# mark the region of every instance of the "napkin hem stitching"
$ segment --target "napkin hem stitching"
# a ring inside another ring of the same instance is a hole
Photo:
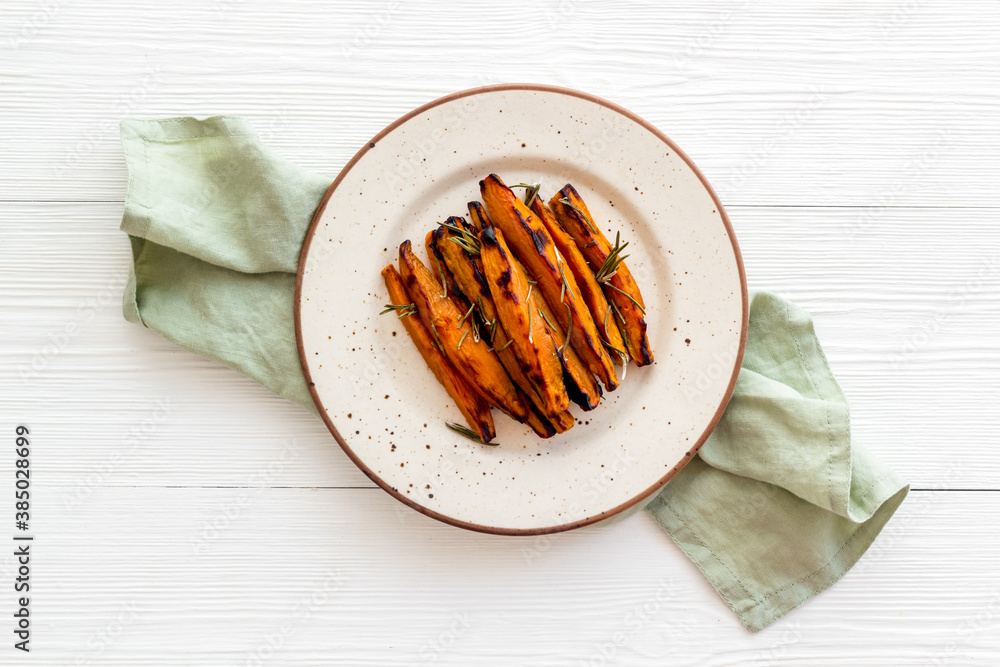
[[[826,428],[828,439],[828,468],[827,481],[829,506],[831,511],[835,511],[833,475],[835,448],[832,428],[829,402],[825,400],[826,422]],[[816,397],[822,397],[810,366],[802,352],[798,337],[794,332],[795,328],[792,324],[790,314],[790,303],[785,300],[785,318],[788,331],[792,332],[791,337],[797,355]]]
[[[739,585],[752,603],[746,610],[736,612],[743,622],[745,614],[767,605],[769,599],[805,582],[833,566],[837,560],[851,545],[860,533],[864,532],[865,522],[858,522],[855,530],[836,552],[825,564],[759,599],[755,598],[729,566],[711,549],[694,529],[663,499],[659,498],[659,502],[724,569],[730,574],[733,582]],[[762,627],[769,625],[806,601],[814,597],[834,583],[839,577],[819,588],[810,591],[783,611],[771,608]],[[883,480],[894,474],[890,471],[878,477],[859,496],[865,496]],[[736,605],[731,598],[721,591],[709,577],[720,596],[736,611]],[[670,534],[669,527],[654,513],[650,513],[660,526]],[[698,559],[688,554],[704,574],[708,575],[698,563]],[[754,629],[744,622],[749,629]],[[682,547],[682,551],[689,552]],[[886,498],[879,506],[885,503]]]
[[[842,546],[830,559],[826,564],[807,574],[796,581],[790,583],[781,588],[774,591],[761,599],[762,603],[771,597],[786,590],[791,587],[799,584],[821,572],[821,571],[830,567],[834,562],[862,531],[866,522],[855,522],[857,527],[850,537]],[[887,477],[893,474],[888,472],[878,478],[866,488],[864,492],[858,495],[864,496],[868,494],[877,484]],[[809,598],[805,598],[801,601],[804,601]],[[885,501],[878,506],[880,507]]]
[[[723,560],[711,549],[694,529],[670,506],[668,502],[660,498],[660,503],[694,538],[699,544],[703,548],[731,575],[733,581],[739,585],[749,600],[754,603],[749,609],[756,607],[758,603],[756,598],[751,594],[741,580]],[[722,598],[735,610],[736,605],[724,592],[716,588]],[[654,518],[668,534],[672,534],[667,526],[655,514],[651,514]],[[711,580],[699,564],[699,569]],[[698,559],[692,557],[693,561],[698,565]],[[681,546],[682,551],[687,551]]]

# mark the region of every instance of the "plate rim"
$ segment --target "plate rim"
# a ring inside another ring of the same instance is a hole
[[[368,141],[343,167],[320,201],[304,238],[297,267],[293,306],[293,315],[298,356],[309,392],[322,420],[348,458],[374,483],[398,501],[424,515],[453,526],[481,533],[514,536],[535,536],[565,532],[603,521],[630,509],[659,491],[691,460],[717,426],[732,396],[742,365],[748,333],[749,297],[743,258],[730,219],[717,194],[702,172],[688,155],[669,137],[650,122],[624,107],[593,94],[561,86],[533,83],[506,83],[474,87],[443,96],[417,107],[389,124]],[[610,109],[645,128],[662,141],[682,159],[697,177],[716,205],[732,245],[740,276],[742,305],[742,317],[740,339],[731,379],[717,409],[704,431],[680,462],[654,484],[623,503],[595,515],[567,523],[537,528],[507,528],[483,525],[461,520],[420,505],[395,490],[370,469],[353,451],[332,422],[315,388],[308,365],[308,357],[304,349],[301,320],[302,285],[307,257],[318,225],[335,190],[357,162],[384,137],[409,120],[433,108],[466,97],[509,90],[549,92],[587,100]]]

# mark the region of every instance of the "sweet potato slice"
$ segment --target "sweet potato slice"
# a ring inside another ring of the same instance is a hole
[[[570,399],[586,411],[593,410],[599,404],[602,394],[601,387],[592,373],[588,370],[571,345],[566,345],[566,334],[564,329],[560,326],[549,305],[538,291],[532,290],[530,298],[538,314],[541,315],[551,336],[557,342],[557,351],[560,352],[564,370],[564,380]],[[519,262],[515,263],[523,270]]]
[[[470,301],[464,293],[445,263],[441,249],[440,244],[447,230],[440,226],[426,234],[425,244],[429,260],[429,266],[435,278],[442,285],[442,292],[447,294],[455,303],[463,313],[467,312],[471,305]]]
[[[531,414],[525,423],[531,428],[536,435],[543,439],[547,439],[554,436],[558,432],[553,424],[534,406],[532,406]]]
[[[497,315],[496,309],[480,257],[468,249],[468,245],[447,241],[439,244],[445,264],[457,282],[459,287],[477,307],[483,324],[483,335],[489,338],[494,349],[515,385],[520,387],[544,417],[551,421],[557,432],[562,433],[575,423],[572,418],[567,420],[558,413],[549,412],[536,387],[527,376],[528,364],[520,359]],[[573,368],[572,376],[566,382],[570,398],[577,402],[586,410],[593,409],[600,397],[600,389],[593,377],[586,370],[570,347],[564,357],[571,357],[572,362],[566,369]],[[547,309],[547,305],[536,291],[532,291],[531,300]],[[577,384],[583,384],[591,390],[589,394],[577,389]],[[565,334],[560,331],[556,334],[556,340],[564,340]],[[586,374],[586,379],[577,379],[576,374]],[[581,400],[577,401],[575,396],[580,396]]]
[[[522,423],[530,416],[530,408],[523,396],[513,384],[498,359],[491,351],[486,341],[475,337],[470,324],[451,299],[443,295],[440,284],[435,281],[431,271],[413,254],[410,241],[404,241],[399,250],[400,258],[400,273],[422,320],[436,337],[439,347],[458,371],[492,403]]]
[[[489,218],[485,209],[481,203],[477,201],[468,202],[468,208],[470,216],[471,227],[478,233],[487,227],[492,226],[492,222]]]
[[[618,385],[613,362],[601,340],[601,335],[587,306],[584,301],[571,271],[566,268],[551,237],[540,220],[494,173],[479,183],[481,192],[490,218],[494,226],[502,231],[510,246],[535,280],[539,289],[557,317],[560,326],[571,331],[571,343],[589,370],[600,379],[608,391],[613,391]]]
[[[519,356],[528,366],[527,376],[538,390],[548,413],[560,413],[568,408],[569,400],[562,374],[562,363],[556,349],[556,344],[547,330],[543,318],[537,314],[529,296],[529,284],[527,278],[514,262],[510,251],[501,232],[494,227],[489,227],[480,234],[482,262],[500,321],[509,336]]]
[[[495,436],[495,428],[488,402],[454,367],[437,346],[436,340],[416,312],[400,318],[404,328],[428,366],[455,402],[469,427],[475,432],[484,443],[489,443]],[[412,302],[401,275],[394,266],[390,265],[383,269],[382,273],[389,295],[389,303],[396,306],[404,306]]]
[[[604,292],[615,313],[627,350],[638,367],[653,363],[653,355],[650,349],[645,318],[645,304],[637,284],[625,263],[621,261],[613,274],[603,280]],[[579,194],[572,185],[568,184],[551,199],[549,203],[558,221],[572,238],[594,272],[598,273],[614,248],[594,220]]]
[[[551,210],[537,195],[532,202],[530,208],[540,219],[553,239],[567,266],[572,272],[583,297],[603,338],[603,343],[620,365],[625,366],[629,361],[625,345],[618,327],[616,318],[612,315],[611,308],[603,291],[582,253],[572,238],[559,223]]]

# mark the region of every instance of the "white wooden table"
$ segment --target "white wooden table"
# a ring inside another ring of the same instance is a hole
[[[992,665],[1000,662],[1000,437],[997,425],[1000,358],[1000,3],[906,0],[885,3],[645,2],[550,0],[457,3],[198,1],[101,3],[9,0],[0,5],[0,495],[0,665],[43,665],[603,665]],[[509,80],[553,83],[589,91],[626,106],[658,125],[693,157],[719,192],[737,230],[752,287],[776,290],[809,309],[854,410],[854,434],[914,484],[909,499],[863,561],[836,586],[759,635],[747,633],[694,567],[644,513],[616,526],[526,541],[473,534],[434,522],[404,508],[360,475],[315,418],[231,371],[195,356],[122,319],[119,302],[129,254],[119,223],[127,179],[116,124],[126,116],[243,114],[289,159],[332,177],[362,143],[403,112],[450,91]],[[12,649],[13,428],[21,422],[33,429],[32,653]]]

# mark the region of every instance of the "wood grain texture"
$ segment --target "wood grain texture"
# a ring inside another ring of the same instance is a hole
[[[756,665],[993,664],[1000,660],[1000,589],[993,526],[1000,512],[1000,444],[995,423],[1000,365],[1000,237],[996,229],[1000,174],[1000,5],[994,2],[843,2],[813,6],[789,2],[623,3],[568,0],[420,4],[355,0],[323,8],[302,0],[271,5],[256,0],[90,3],[15,1],[0,6],[0,426],[28,423],[33,428],[37,550],[32,663],[109,665],[236,664]],[[305,167],[333,176],[363,142],[401,114],[440,95],[471,86],[518,80],[567,85],[610,98],[654,122],[690,154],[721,194],[741,243],[751,288],[776,290],[811,311],[833,368],[852,403],[854,435],[918,488],[860,564],[838,585],[762,634],[749,636],[701,576],[648,517],[556,537],[518,540],[464,533],[409,511],[381,492],[353,467],[315,417],[223,367],[190,354],[120,317],[120,299],[129,253],[118,230],[126,179],[116,123],[128,116],[243,114],[271,146]],[[0,582],[9,582],[13,563],[6,549],[0,559]],[[11,451],[2,447],[0,478],[10,479]],[[9,613],[12,591],[2,583],[0,612]],[[5,644],[0,664],[22,664]]]
[[[999,5],[988,0],[964,4],[959,12],[948,2],[890,2],[878,5],[857,0],[817,8],[790,2],[657,3],[627,7],[612,1],[475,2],[437,9],[381,0],[344,2],[320,19],[310,1],[283,2],[279,10],[251,0],[186,1],[155,7],[129,2],[97,6],[53,0],[51,18],[32,32],[32,18],[46,3],[8,2],[0,10],[0,23],[7,33],[0,112],[0,193],[15,199],[121,199],[125,180],[116,123],[126,116],[242,114],[250,118],[290,159],[332,176],[361,144],[398,116],[445,93],[486,83],[526,80],[577,87],[614,100],[655,123],[692,155],[727,204],[998,206],[996,148],[1000,141],[1000,116],[994,96],[1000,82]]]
[[[614,656],[607,664],[650,665],[845,664],[927,666],[956,644],[951,664],[990,664],[999,648],[1000,584],[992,551],[959,547],[983,543],[979,526],[991,522],[1000,510],[1000,494],[915,492],[860,566],[832,589],[762,633],[751,636],[650,517],[642,514],[621,525],[541,538],[503,538],[460,531],[407,510],[379,490],[266,489],[257,495],[230,489],[105,488],[75,514],[66,514],[55,499],[40,495],[36,568],[38,584],[34,610],[38,645],[31,658],[40,664],[72,664],[79,659],[95,665],[252,664],[252,654],[274,665],[599,665],[602,653]],[[0,572],[11,566],[0,558]]]

